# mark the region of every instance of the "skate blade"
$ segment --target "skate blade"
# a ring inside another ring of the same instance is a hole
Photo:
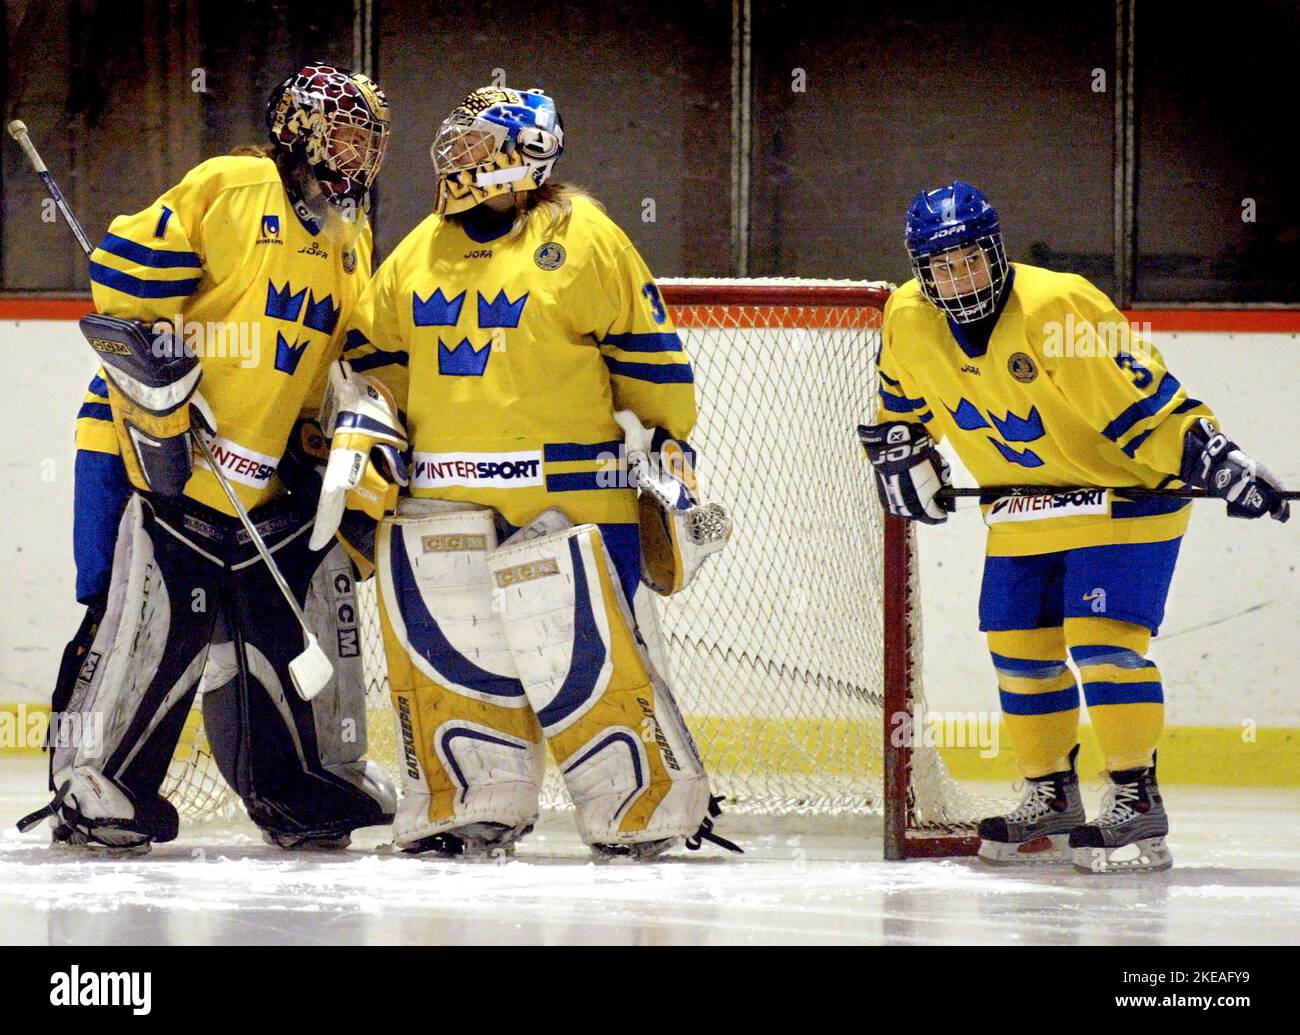
[[[112,845],[88,841],[83,838],[75,839],[57,839],[51,841],[50,850],[71,855],[80,855],[85,858],[110,859],[141,857],[149,854],[152,849],[152,842],[117,845]]]
[[[598,843],[590,845],[595,861],[608,864],[647,862],[657,860],[679,843],[679,838],[671,837],[649,841],[618,843]]]
[[[1019,843],[1005,843],[981,840],[977,856],[986,863],[997,866],[1052,865],[1069,864],[1072,860],[1068,845],[1069,833],[1044,835]]]
[[[1092,873],[1136,872],[1156,872],[1171,869],[1174,859],[1162,836],[1136,841],[1137,854],[1132,858],[1114,858],[1114,854],[1132,846],[1074,848],[1073,859],[1076,871]]]

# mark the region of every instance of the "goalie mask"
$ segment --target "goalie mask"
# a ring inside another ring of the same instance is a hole
[[[377,85],[364,74],[322,64],[308,65],[276,87],[268,101],[267,123],[272,143],[279,149],[299,155],[313,173],[325,198],[335,205],[361,202],[375,181],[383,161],[389,134],[389,113],[386,98]]]
[[[1008,277],[1008,265],[996,211],[980,190],[959,180],[951,185],[917,195],[908,210],[905,241],[915,275],[926,298],[957,323],[971,323],[995,313]]]
[[[561,122],[552,99],[539,90],[518,91],[506,88],[487,87],[472,91],[441,125],[430,151],[438,178],[435,214],[448,215],[469,210],[485,200],[511,192],[537,189],[549,179],[555,162],[563,152],[563,135]]]

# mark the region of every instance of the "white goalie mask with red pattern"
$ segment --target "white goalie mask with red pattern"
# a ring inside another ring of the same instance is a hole
[[[382,164],[389,136],[389,113],[386,98],[377,85],[364,74],[324,64],[310,64],[282,82],[272,93],[267,110],[267,126],[275,147],[300,154],[315,176],[326,199],[338,206],[346,201],[360,202],[374,183]]]

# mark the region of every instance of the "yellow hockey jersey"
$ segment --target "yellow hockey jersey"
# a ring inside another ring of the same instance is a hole
[[[1011,282],[986,348],[962,339],[943,313],[925,299],[915,279],[897,289],[886,305],[879,367],[880,387],[877,420],[920,421],[937,441],[945,438],[980,485],[1159,487],[1180,470],[1184,434],[1199,416],[1214,416],[1202,402],[1191,398],[1149,341],[1135,332],[1109,299],[1081,276],[1012,263]],[[1002,499],[983,505],[990,555],[1028,555],[1094,545],[1164,541],[1184,534],[1189,516],[1188,500],[1131,500],[1115,493],[1081,493],[1049,500]]]
[[[275,473],[296,418],[319,409],[329,364],[341,351],[345,328],[370,277],[371,230],[363,221],[352,247],[344,249],[307,217],[298,215],[271,158],[226,156],[203,162],[146,210],[116,218],[90,259],[90,276],[96,308],[104,314],[147,321],[167,319],[176,327],[179,339],[198,354],[203,371],[200,390],[214,412],[219,429],[213,452],[246,507],[255,507],[281,491]],[[233,511],[213,476],[200,460],[184,492],[191,498],[228,514]],[[116,451],[115,439],[101,417],[83,411],[78,430],[78,446],[102,452]]]
[[[648,269],[626,236],[589,198],[574,197],[570,217],[554,226],[536,212],[521,233],[476,241],[463,223],[432,215],[415,228],[378,270],[360,305],[344,352],[356,370],[372,372],[393,390],[405,415],[414,450],[411,491],[414,496],[462,500],[496,508],[510,523],[521,526],[547,507],[558,506],[575,522],[635,522],[635,497],[617,463],[623,434],[611,415],[618,409],[634,410],[644,424],[662,427],[677,439],[688,436],[696,418],[693,369]]]

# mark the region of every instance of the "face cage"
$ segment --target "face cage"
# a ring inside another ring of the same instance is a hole
[[[372,186],[382,165],[388,140],[388,127],[371,118],[363,111],[338,111],[329,118],[323,141],[323,153],[315,169],[323,193],[332,200],[361,195]]]
[[[970,275],[980,270],[976,263],[983,263],[988,271],[989,285],[945,298],[940,296],[931,264],[934,259],[947,252],[912,257],[912,268],[926,298],[939,309],[960,324],[970,323],[991,315],[995,310],[1005,284],[1008,268],[1002,237],[999,233],[978,238],[971,242],[980,249],[978,255],[969,255],[965,260],[965,274]],[[959,276],[952,279],[959,281],[964,278]]]
[[[436,174],[441,177],[450,176],[460,172],[491,165],[506,141],[507,132],[505,127],[475,119],[468,124],[450,121],[442,125],[431,148],[431,154]]]

